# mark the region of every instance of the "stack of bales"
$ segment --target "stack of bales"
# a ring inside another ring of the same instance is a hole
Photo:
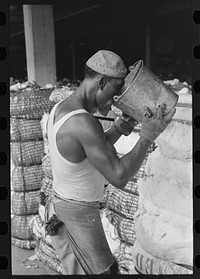
[[[42,162],[44,147],[40,122],[42,116],[46,111],[50,111],[53,105],[49,100],[52,89],[42,89],[38,87],[40,86],[27,84],[26,87],[23,87],[15,92],[11,91],[10,100],[10,128],[11,150],[12,171],[11,176],[11,230],[12,244],[22,248],[31,249],[35,247],[35,243],[34,236],[29,224],[32,217],[38,213],[39,192],[41,187],[41,182],[43,177]]]
[[[134,265],[136,270],[140,273],[153,275],[170,274],[193,274],[193,223],[192,188],[192,96],[191,87],[186,82],[182,83],[175,79],[175,80],[165,82],[180,96],[176,108],[176,112],[171,122],[166,129],[156,140],[157,149],[149,156],[145,169],[145,174],[144,178],[138,181],[139,202],[138,211],[135,216],[136,230],[136,241],[132,250]]]
[[[61,274],[63,273],[62,266],[58,255],[54,247],[50,236],[46,234],[45,227],[45,207],[47,200],[51,198],[53,178],[52,175],[51,165],[49,152],[49,148],[47,134],[47,122],[49,117],[49,113],[44,113],[41,122],[42,133],[44,145],[44,155],[42,159],[42,164],[43,176],[41,184],[40,193],[40,198],[38,210],[39,214],[32,219],[30,224],[34,235],[34,237],[37,241],[35,248],[35,253],[38,259],[44,264]],[[66,98],[71,95],[74,91],[68,86],[64,86],[60,88],[56,88],[49,97],[49,100],[53,102],[54,104]]]
[[[132,248],[136,240],[136,232],[134,215],[138,208],[139,193],[138,192],[138,179],[143,177],[144,173],[145,164],[149,153],[151,153],[154,149],[154,145],[152,145],[147,153],[147,155],[140,169],[137,173],[127,184],[123,189],[119,189],[110,184],[107,187],[105,191],[106,208],[106,216],[110,222],[115,227],[120,240],[120,244],[114,255],[119,266],[121,274],[130,274],[133,265],[132,252]],[[138,125],[133,133],[128,137],[122,136],[119,140],[115,145],[119,158],[125,154],[131,150],[139,138],[140,125]]]
[[[52,175],[50,158],[49,154],[49,150],[47,136],[47,123],[49,115],[48,113],[45,113],[41,121],[41,125],[42,129],[44,144],[44,157],[42,158],[42,162],[43,178],[41,183],[40,194],[40,198],[38,210],[38,215],[31,219],[31,224],[30,224],[33,231],[34,236],[37,241],[35,248],[35,253],[38,259],[45,265],[61,274],[63,273],[61,263],[58,255],[55,249],[54,249],[52,241],[50,236],[46,234],[45,225],[45,207],[47,200],[51,197],[52,189],[52,183],[53,179]]]
[[[138,212],[142,215],[150,208],[148,201],[143,201],[142,193],[150,191],[153,185],[146,185],[142,191],[140,185],[146,175],[147,169],[153,168],[154,159],[147,159],[154,156],[150,154],[157,154],[159,149],[154,143],[148,151],[147,155],[138,173],[128,183],[122,191],[109,184],[105,192],[105,198],[107,203],[106,216],[116,229],[120,239],[120,244],[117,250],[115,250],[114,255],[119,265],[120,270],[122,274],[135,274],[139,273],[150,274],[192,274],[191,267],[188,262],[179,259],[179,265],[164,260],[174,256],[173,252],[167,251],[166,244],[162,246],[166,253],[159,258],[158,255],[158,243],[154,242],[155,246],[151,246],[151,251],[152,255],[143,250],[150,247],[150,238],[145,242],[141,242],[141,231],[138,230],[137,220]],[[186,82],[182,83],[175,79],[175,80],[166,82],[175,92],[179,94],[179,100],[184,104],[178,104],[175,118],[181,119],[182,116],[186,120],[191,118],[191,87]],[[127,153],[132,148],[134,140],[136,144],[139,137],[140,136],[133,133],[128,138],[121,137],[115,146],[120,156]],[[146,219],[146,230],[154,231],[155,224],[151,223],[149,215]],[[185,129],[191,125],[191,121],[183,121]],[[159,194],[160,190],[158,191],[152,191],[152,197],[156,198]],[[188,253],[182,253],[182,258],[192,259]],[[164,228],[157,226],[156,231],[158,235]],[[183,229],[190,232],[191,226],[188,228],[182,224]],[[168,184],[171,184],[170,177],[172,174],[169,171],[168,176]],[[172,199],[178,204],[181,199],[180,197]],[[121,111],[114,109],[114,110],[119,116]],[[190,200],[190,194],[185,194],[188,200]],[[157,164],[159,165],[162,161],[157,158]],[[136,127],[136,132],[139,132],[140,126]],[[159,216],[159,214],[154,210],[154,214]],[[181,148],[178,143],[177,150]],[[164,193],[166,186],[162,187]],[[191,185],[186,186],[191,190]],[[174,142],[175,146],[178,140],[175,140]],[[163,239],[167,238],[163,233]],[[163,170],[167,167],[163,165]],[[141,207],[146,207],[146,211]],[[181,219],[176,223],[181,223]],[[166,202],[170,205],[171,201]],[[187,209],[190,205],[190,202],[187,206]],[[163,137],[165,137],[165,133],[163,133]],[[170,191],[168,191],[168,195],[170,195]],[[153,211],[151,207],[151,215]],[[185,246],[190,245],[186,243]],[[178,257],[176,254],[176,261]],[[146,167],[147,162],[148,162],[148,166]],[[155,171],[154,175],[158,172]],[[190,137],[188,134],[188,140]]]

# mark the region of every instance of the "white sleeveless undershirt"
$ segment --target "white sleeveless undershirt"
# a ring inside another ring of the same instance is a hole
[[[104,176],[92,166],[87,158],[82,161],[78,163],[73,163],[65,159],[60,153],[57,147],[56,138],[57,133],[61,126],[71,117],[76,114],[83,113],[88,113],[85,109],[81,109],[73,111],[64,116],[60,119],[54,124],[53,123],[55,111],[58,104],[58,102],[53,108],[50,114],[48,122],[48,138],[53,178],[53,187],[54,191],[64,198],[76,200],[81,201],[98,201],[103,199],[103,195],[105,180]]]

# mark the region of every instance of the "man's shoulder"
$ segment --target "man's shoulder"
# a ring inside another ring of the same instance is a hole
[[[99,121],[94,115],[89,113],[83,113],[85,112],[78,114],[76,116],[76,120],[74,117],[74,121],[75,119],[77,126],[78,124],[81,125],[83,127],[88,128],[95,129],[93,128],[98,128],[102,127]]]
[[[104,134],[102,125],[101,124],[97,118],[93,115],[89,113],[83,113],[75,115],[75,117],[72,117],[71,126],[71,131],[74,136],[79,138],[80,139],[89,138],[91,139],[101,138],[103,135]]]
[[[74,133],[76,130],[79,134],[82,133],[96,132],[101,131],[102,133],[102,126],[98,119],[92,114],[89,113],[85,110],[81,110],[78,112],[77,110],[77,113],[72,115],[63,125],[62,127],[68,134],[70,130],[74,135]]]

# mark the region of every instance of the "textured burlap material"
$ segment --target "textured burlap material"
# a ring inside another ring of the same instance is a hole
[[[34,166],[22,167],[14,167],[12,173],[12,186],[14,191],[18,192],[27,191],[36,190],[41,188],[42,180],[42,179],[44,175],[42,167],[42,165],[32,165]]]
[[[53,90],[54,89],[49,89],[29,88],[25,88],[27,89],[17,91],[17,92],[10,95],[10,115],[11,117],[27,119],[41,119],[44,113],[46,112],[50,112],[55,103],[50,101],[49,98]]]
[[[25,141],[36,140],[40,140],[43,138],[41,124],[40,125],[40,120],[31,120],[23,119],[11,118],[10,121],[10,140],[13,141]]]
[[[40,190],[36,191],[24,192],[15,192],[13,193],[11,203],[12,201],[12,208],[13,214],[18,215],[31,215],[36,214],[38,213],[39,201],[39,194]]]
[[[44,145],[43,140],[39,140],[41,141],[37,141],[17,142],[11,142],[11,153],[13,162],[15,166],[24,166],[39,165],[42,163],[42,159],[44,155]]]

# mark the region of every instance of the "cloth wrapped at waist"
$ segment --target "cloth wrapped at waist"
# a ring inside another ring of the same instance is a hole
[[[46,234],[52,236],[56,235],[56,233],[59,227],[60,227],[64,224],[63,223],[56,215],[54,211],[53,215],[49,218],[49,207],[52,200],[56,201],[62,200],[66,200],[75,203],[81,204],[85,203],[81,201],[81,202],[73,200],[70,200],[60,197],[57,193],[53,192],[51,196],[46,196],[44,197],[45,194],[42,194],[41,197],[43,201],[43,205],[45,206],[45,226]],[[105,207],[103,202],[94,201],[96,202],[90,202],[91,206],[96,206],[99,208]]]
[[[46,234],[52,236],[56,235],[56,233],[59,227],[61,227],[63,224],[64,223],[60,220],[58,218],[54,213],[53,216],[49,219],[50,220],[46,222],[45,226]]]

